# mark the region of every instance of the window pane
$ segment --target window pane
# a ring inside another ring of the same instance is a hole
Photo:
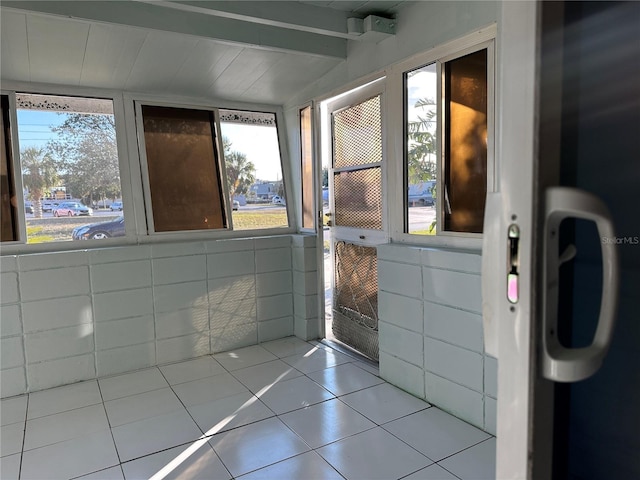
[[[302,194],[302,227],[313,229],[315,216],[314,213],[314,191],[312,138],[311,119],[311,107],[306,107],[300,111],[301,160]]]
[[[436,193],[435,189],[437,168],[437,83],[436,64],[434,63],[407,73],[405,79],[405,97],[406,161],[405,165],[406,185],[406,233],[426,235],[436,233]]]
[[[288,226],[285,191],[283,180],[281,159],[275,113],[250,112],[231,110],[220,110],[221,130],[228,190],[233,202],[233,230],[265,229]]]
[[[0,132],[1,140],[0,188],[1,202],[1,241],[17,241],[19,237],[18,232],[18,228],[15,189],[15,183],[13,175],[11,140],[11,132],[10,128],[8,96],[1,96],[1,128]]]
[[[26,94],[16,94],[21,167],[23,180],[28,243],[105,238],[125,235],[124,222],[119,218],[122,214],[122,201],[113,102],[105,99]]]
[[[217,229],[226,227],[218,165],[214,141],[212,113],[208,111],[154,106],[142,106],[145,143],[154,225],[155,232]]]
[[[382,194],[381,167],[375,167],[360,170],[335,172],[334,180],[335,225],[349,227],[382,230]]]
[[[485,49],[445,63],[445,114],[448,121],[445,127],[445,204],[443,209],[444,229],[448,231],[482,233],[487,180],[487,50]]]
[[[382,162],[382,140],[380,95],[363,102],[333,114],[333,144],[334,168],[339,168],[363,165]]]

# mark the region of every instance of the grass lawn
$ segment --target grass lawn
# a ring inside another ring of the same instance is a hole
[[[288,224],[287,220],[286,209],[282,207],[282,209],[263,211],[233,211],[233,222],[234,230],[244,230],[264,228],[286,227]]]

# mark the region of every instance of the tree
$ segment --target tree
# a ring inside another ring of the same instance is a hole
[[[324,166],[323,165],[322,172],[322,186],[323,188],[327,187],[327,189],[329,184],[328,179],[328,167]]]
[[[241,195],[246,194],[255,181],[255,167],[253,163],[249,161],[244,153],[230,150],[232,145],[228,138],[223,137],[223,144],[225,164],[229,193],[231,200],[236,195]]]
[[[409,184],[417,184],[434,179],[436,174],[436,164],[432,156],[436,154],[436,118],[435,102],[431,99],[420,99],[414,104],[414,109],[421,109],[421,113],[417,113],[417,120],[408,122],[408,149],[407,156]]]
[[[35,218],[42,218],[42,206],[41,199],[44,193],[56,185],[58,178],[56,167],[51,155],[42,148],[28,147],[21,151],[20,157],[22,165],[23,185],[29,192],[29,198],[33,201],[34,211]]]
[[[65,181],[68,192],[90,204],[96,199],[108,197],[115,198],[121,196],[121,191],[114,116],[105,114],[94,114],[62,113],[67,118],[61,125],[52,129],[59,137],[55,140],[50,141],[47,147],[56,160],[59,170]]]

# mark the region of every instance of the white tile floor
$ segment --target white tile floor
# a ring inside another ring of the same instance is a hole
[[[495,438],[418,399],[407,394],[378,378],[376,368],[321,344],[308,343],[292,337],[217,355],[1,400],[0,479],[183,479],[302,480],[325,479],[489,479],[494,477]]]

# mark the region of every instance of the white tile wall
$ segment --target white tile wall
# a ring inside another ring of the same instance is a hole
[[[234,252],[211,254],[207,256],[208,278],[221,278],[242,275],[247,275],[255,273],[255,256],[253,251],[242,251],[238,252]]]
[[[380,351],[379,360],[381,378],[392,379],[395,385],[412,394],[421,398],[425,398],[425,389],[424,384],[425,380],[423,368],[404,361],[383,351]]]
[[[3,272],[0,276],[0,301],[4,304],[16,303],[20,301],[18,290],[18,274],[14,272]]]
[[[293,317],[291,316],[281,318],[263,321],[258,324],[258,336],[259,342],[264,342],[281,338],[293,335],[294,331],[293,323]]]
[[[423,268],[424,292],[424,300],[430,301],[435,303],[447,305],[475,312],[481,313],[481,292],[480,279],[479,275],[458,272],[426,267]]]
[[[110,375],[132,371],[152,366],[157,364],[155,352],[156,346],[154,342],[110,349],[106,350],[99,350],[97,353],[97,373],[99,377]]]
[[[301,271],[313,271],[317,270],[317,252],[315,248],[308,248],[294,247],[292,255],[292,266],[294,270]]]
[[[18,335],[22,333],[22,325],[20,315],[20,307],[17,303],[13,305],[8,305],[0,307],[0,336],[5,337],[14,335]]]
[[[294,311],[295,315],[304,318],[312,318],[317,317],[318,311],[318,295],[306,295],[295,293],[293,297],[294,301]]]
[[[103,263],[116,263],[147,259],[151,257],[151,247],[139,245],[140,246],[106,248],[93,250],[89,252],[89,260],[92,266]]]
[[[386,292],[395,293],[415,298],[422,298],[422,280],[421,271],[419,266],[392,262],[383,260],[378,260],[378,275],[379,289]]]
[[[205,332],[209,330],[209,310],[202,308],[189,308],[175,312],[157,313],[155,317],[156,321],[156,335],[158,339],[163,339],[201,332]]]
[[[492,418],[495,414],[495,402],[487,395],[494,395],[494,384],[491,374],[495,370],[494,363],[484,353],[482,332],[480,282],[481,255],[475,252],[416,247],[394,244],[378,247],[380,341],[380,371],[383,378],[481,428],[490,431]]]
[[[255,258],[256,264],[256,272],[260,273],[282,271],[287,270],[291,270],[292,264],[291,256],[292,256],[291,248],[287,247],[282,248],[277,248],[262,250],[257,250]]]
[[[442,409],[480,428],[484,428],[484,406],[482,394],[433,374],[425,372],[425,391],[428,401],[436,405]]]
[[[209,279],[208,284],[208,297],[210,305],[214,305],[226,302],[238,302],[244,299],[255,298],[256,292],[256,275],[243,275],[219,279]]]
[[[485,356],[484,375],[484,390],[486,394],[497,400],[497,379],[498,371],[497,373],[498,365],[496,359],[488,355]]]
[[[94,353],[41,363],[27,364],[27,377],[30,391],[36,391],[57,386],[78,382],[78,381],[91,379],[96,377]]]
[[[96,321],[102,321],[120,319],[153,314],[153,296],[151,288],[136,289],[98,294],[93,295],[94,317]]]
[[[161,364],[173,362],[180,360],[198,357],[210,353],[210,339],[209,332],[204,333],[199,333],[167,339],[157,341],[157,362]]]
[[[423,301],[391,293],[384,291],[380,291],[378,299],[379,303],[378,313],[380,319],[388,323],[419,333],[423,333]]]
[[[282,295],[278,295],[267,297],[257,298],[257,317],[258,321],[262,321],[293,315],[293,304],[292,295],[290,293]]]
[[[305,272],[293,271],[293,276],[294,292],[301,294],[308,295],[316,294],[318,289],[317,288],[317,272],[315,271]]]
[[[239,348],[254,345],[258,342],[258,327],[256,323],[232,325],[211,330],[211,353],[217,353]]]
[[[257,322],[256,307],[256,302],[255,297],[234,302],[226,302],[211,306],[209,314],[210,320],[210,328],[213,330],[227,327],[233,325],[252,323]]]
[[[87,252],[81,251],[75,252],[61,252],[55,255],[45,254],[38,254],[22,256],[18,258],[19,267],[20,271],[42,270],[58,268],[66,268],[76,266],[88,265],[88,256]]]
[[[478,352],[483,352],[483,334],[482,319],[481,315],[451,307],[437,304],[430,302],[424,302],[424,333],[429,336],[435,338]]]
[[[153,342],[155,337],[154,318],[151,314],[144,316],[111,321],[99,322],[95,323],[95,335],[96,349],[103,350],[144,343]]]
[[[22,366],[25,364],[23,342],[22,336],[15,336],[17,337],[3,338],[0,342],[0,364],[3,370]]]
[[[124,263],[113,263],[94,265],[91,268],[92,287],[94,292],[103,292],[133,289],[151,286],[151,261],[143,260],[141,261],[132,261]]]
[[[192,308],[208,308],[208,302],[207,281],[202,281],[190,282],[171,285],[166,285],[154,286],[154,307],[156,313],[167,312],[174,312],[181,309]]]
[[[207,276],[206,256],[202,255],[195,255],[191,256],[186,256],[162,258],[152,260],[152,276],[154,285],[162,285],[201,280],[205,280]]]
[[[90,292],[89,276],[89,270],[87,266],[78,266],[80,267],[61,268],[57,268],[49,270],[37,270],[24,272],[20,272],[21,297],[22,301],[41,300],[41,299],[67,297],[78,295],[87,294]]]
[[[26,302],[22,304],[23,326],[25,333],[30,333],[38,331],[46,330],[90,323],[92,323],[93,319],[91,300],[89,296],[71,297],[32,302]]]
[[[25,393],[27,389],[26,382],[26,374],[25,367],[17,367],[19,368],[3,369],[0,374],[0,392],[3,397],[9,397]]]
[[[379,322],[379,347],[381,351],[392,353],[399,358],[414,365],[422,367],[423,363],[423,338],[422,334],[410,331],[385,322]]]
[[[485,396],[484,410],[485,420],[484,419],[485,426],[485,430],[493,435],[497,435],[497,400],[487,396]]]
[[[424,364],[426,370],[480,392],[483,390],[483,356],[474,352],[437,340],[426,337],[424,342]]]
[[[256,293],[258,297],[282,294],[291,292],[292,288],[292,274],[290,270],[288,271],[265,273],[260,273],[256,275]]]
[[[29,334],[25,335],[25,346],[27,359],[29,363],[41,362],[69,357],[84,354],[94,353],[94,331],[93,324],[82,325]]]
[[[119,373],[255,344],[259,341],[274,339],[294,334],[293,264],[292,235],[252,239],[158,244],[108,248],[84,251],[0,257],[2,320],[2,396],[14,395],[107,375]],[[315,271],[315,237],[302,238],[295,244],[301,257],[296,265],[304,272]],[[303,313],[316,315],[317,298],[314,285],[312,294],[304,297]]]

